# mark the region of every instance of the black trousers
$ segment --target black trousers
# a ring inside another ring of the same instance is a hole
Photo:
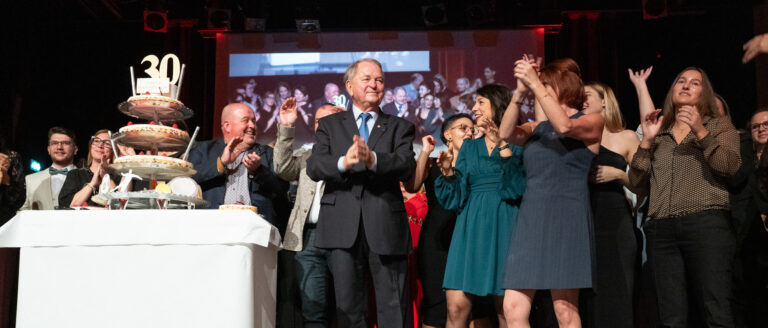
[[[688,327],[688,301],[691,300],[701,316],[700,322],[707,327],[735,327],[730,303],[732,296],[732,265],[735,243],[735,239],[728,213],[724,211],[708,211],[681,217],[649,220],[644,227],[647,237],[647,245],[648,259],[656,289],[660,322],[661,327]]]
[[[367,309],[367,277],[366,266],[370,270],[375,292],[375,298],[377,310],[377,323],[379,328],[399,327],[405,327],[408,319],[407,312],[410,300],[406,286],[407,255],[381,255],[371,252],[368,245],[361,220],[356,242],[351,249],[331,249],[328,261],[333,280],[336,302],[338,327],[342,328],[353,327],[366,328],[365,314]]]

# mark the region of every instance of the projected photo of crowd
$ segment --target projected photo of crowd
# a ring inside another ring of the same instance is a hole
[[[311,52],[238,53],[229,55],[228,94],[227,103],[237,102],[246,104],[252,108],[257,119],[258,143],[270,144],[275,140],[279,121],[279,107],[290,97],[295,97],[298,106],[299,118],[295,124],[295,147],[310,147],[314,142],[315,111],[323,105],[330,104],[351,109],[350,98],[345,89],[343,74],[349,64],[360,58],[373,58],[381,62],[385,75],[385,94],[380,106],[382,112],[409,120],[416,128],[415,143],[420,143],[423,136],[432,135],[438,142],[438,150],[443,145],[440,136],[441,125],[448,117],[460,113],[472,114],[477,89],[488,84],[502,84],[514,89],[515,81],[512,74],[513,64],[499,59],[495,49],[473,49],[469,51],[458,49],[431,49],[426,46],[423,50],[391,51]],[[528,121],[534,118],[533,102],[531,98],[526,104],[523,120]]]

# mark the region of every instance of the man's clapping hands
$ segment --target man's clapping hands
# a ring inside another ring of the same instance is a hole
[[[362,138],[358,135],[353,136],[353,142],[352,144],[346,153],[343,160],[343,167],[348,170],[358,163],[364,163],[367,168],[372,168],[375,162],[375,157],[373,153]]]

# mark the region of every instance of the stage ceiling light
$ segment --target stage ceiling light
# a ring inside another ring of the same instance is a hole
[[[168,23],[167,18],[167,11],[161,11],[145,10],[143,16],[144,26],[144,30],[147,31],[165,33],[167,32],[167,27]]]
[[[207,18],[208,18],[207,25],[207,29],[212,30],[227,31],[231,30],[231,10],[227,9],[219,8],[209,8]]]
[[[667,16],[668,16],[668,4],[667,0],[643,0],[642,5],[643,15],[643,19],[646,20],[661,18]]]
[[[465,12],[468,24],[471,26],[478,26],[483,25],[488,23],[492,20],[489,16],[488,10],[485,5],[475,4],[471,4],[466,7]]]
[[[448,23],[447,16],[447,12],[445,4],[441,3],[437,4],[426,5],[422,6],[422,13],[424,22],[426,26],[435,26],[444,25]]]
[[[315,33],[320,32],[320,24],[318,19],[296,19],[296,25],[298,33]]]
[[[264,32],[266,29],[266,19],[262,18],[258,18],[246,17],[245,20],[244,25],[244,29],[245,31],[254,32]]]

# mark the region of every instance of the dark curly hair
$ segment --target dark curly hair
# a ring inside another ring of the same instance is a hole
[[[460,113],[451,116],[446,119],[443,123],[441,127],[440,139],[441,139],[444,144],[448,144],[447,140],[444,135],[446,131],[452,127],[453,123],[459,119],[463,118],[467,118],[475,124],[476,123],[474,119],[468,114],[464,113]]]

